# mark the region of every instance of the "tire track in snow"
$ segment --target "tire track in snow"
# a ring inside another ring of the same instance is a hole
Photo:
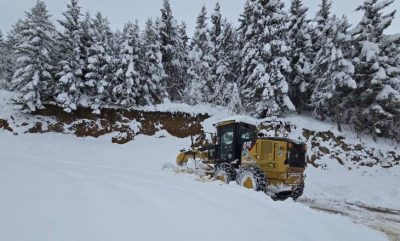
[[[361,203],[355,203],[331,200],[315,200],[306,198],[302,198],[298,201],[314,209],[330,213],[338,214],[349,217],[356,223],[362,224],[370,227],[374,229],[385,233],[391,241],[400,241],[400,210],[393,209],[381,207],[377,207],[369,206],[365,204]]]

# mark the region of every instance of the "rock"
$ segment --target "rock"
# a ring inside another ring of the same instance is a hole
[[[13,132],[13,129],[10,127],[8,122],[6,121],[8,120],[0,119],[0,130],[1,128],[6,130],[10,132]]]

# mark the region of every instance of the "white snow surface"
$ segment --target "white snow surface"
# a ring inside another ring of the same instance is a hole
[[[202,183],[193,176],[160,170],[164,163],[173,161],[180,147],[188,145],[188,140],[168,136],[162,138],[139,136],[134,141],[124,145],[112,145],[107,138],[77,138],[71,135],[51,134],[31,134],[16,136],[4,131],[0,135],[1,150],[0,155],[0,240],[17,241],[55,240],[59,241],[116,240],[203,240],[207,239],[220,240],[265,240],[267,234],[269,240],[307,240],[342,241],[349,240],[377,241],[386,239],[384,234],[354,223],[347,218],[316,211],[302,204],[291,201],[275,202],[264,194],[244,189],[236,185],[224,185],[219,182]]]

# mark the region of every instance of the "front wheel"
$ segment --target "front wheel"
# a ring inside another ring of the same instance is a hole
[[[228,184],[231,180],[232,181],[236,179],[236,171],[234,167],[231,164],[227,163],[221,163],[215,166],[214,178],[223,182],[224,183]]]
[[[246,188],[255,190],[256,191],[266,191],[267,187],[267,180],[265,175],[263,171],[257,167],[253,166],[244,166],[239,169],[236,180],[237,184]]]

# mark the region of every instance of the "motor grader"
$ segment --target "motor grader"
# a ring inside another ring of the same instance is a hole
[[[178,156],[176,161],[178,166],[185,167],[190,159],[196,163],[196,168],[202,168],[204,172],[225,183],[234,181],[241,186],[258,191],[265,192],[275,199],[283,200],[290,197],[295,200],[303,194],[304,187],[306,160],[306,152],[307,148],[305,144],[301,142],[285,138],[271,137],[265,137],[258,132],[255,125],[246,121],[234,118],[219,122],[215,126],[217,130],[212,144],[205,146],[188,150],[182,150]]]

